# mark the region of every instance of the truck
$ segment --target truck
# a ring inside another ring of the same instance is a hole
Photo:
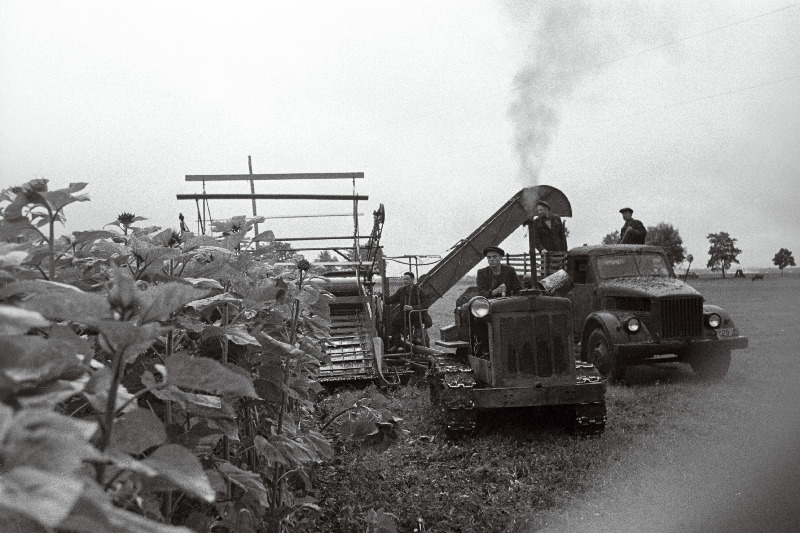
[[[731,350],[747,348],[749,339],[740,333],[730,314],[718,306],[707,303],[698,291],[676,277],[671,264],[661,247],[645,245],[600,245],[571,248],[563,259],[562,265],[574,285],[566,294],[572,304],[573,314],[573,334],[580,347],[579,353],[581,360],[594,364],[603,375],[614,381],[623,380],[628,366],[676,361],[688,363],[701,379],[718,380],[728,372],[731,361]]]

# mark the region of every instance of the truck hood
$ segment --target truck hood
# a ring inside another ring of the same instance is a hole
[[[645,297],[656,298],[670,296],[701,296],[697,290],[680,280],[673,278],[648,276],[638,277],[619,278],[600,282],[597,288],[605,295],[612,296]]]

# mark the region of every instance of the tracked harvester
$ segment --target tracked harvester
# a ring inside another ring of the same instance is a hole
[[[432,405],[439,420],[449,435],[456,436],[470,433],[475,429],[479,411],[524,407],[558,407],[565,415],[565,423],[577,432],[589,435],[602,433],[606,423],[605,386],[600,374],[592,364],[576,361],[571,325],[573,321],[570,300],[528,288],[518,296],[489,299],[477,295],[455,309],[455,324],[441,329],[441,339],[435,343],[442,350],[429,350],[430,368],[428,375]],[[546,186],[523,189],[468,238],[464,240],[432,270],[422,284],[440,296],[481,260],[483,247],[498,245],[518,227],[531,221],[535,217],[534,204],[540,199],[546,199],[555,215],[570,216],[572,211],[566,198],[558,189]],[[547,257],[539,258],[543,271],[547,272]],[[537,258],[531,242],[530,257]],[[538,271],[533,268],[531,287]]]
[[[605,384],[592,364],[576,361],[571,332],[572,317],[569,300],[529,289],[519,296],[489,300],[478,296],[455,309],[455,324],[442,329],[442,337],[435,349],[415,345],[407,338],[404,353],[386,355],[383,350],[388,340],[390,311],[383,300],[388,291],[384,259],[378,244],[384,220],[383,208],[376,212],[372,233],[363,249],[353,251],[355,270],[328,273],[329,290],[336,298],[331,307],[331,364],[321,368],[320,382],[335,382],[373,380],[382,383],[398,383],[418,366],[420,353],[427,361],[432,404],[447,433],[452,436],[470,433],[475,429],[479,411],[520,407],[559,407],[565,415],[567,424],[581,434],[599,434],[605,429]],[[550,185],[522,189],[470,235],[462,240],[419,281],[421,289],[429,296],[428,306],[439,299],[483,259],[482,251],[487,246],[497,246],[521,226],[534,220],[536,201],[546,199],[555,215],[571,217],[570,203],[562,192]],[[539,258],[542,272],[548,272],[548,257]],[[532,242],[529,250],[533,265],[537,264]],[[538,274],[535,268],[531,274],[534,281]],[[377,282],[382,284],[382,290],[375,290]]]
[[[385,219],[383,205],[374,214],[373,228],[368,238],[354,240],[352,245],[325,248],[349,257],[351,261],[331,264],[340,270],[332,270],[324,276],[330,281],[328,289],[336,298],[331,305],[331,337],[327,352],[331,358],[331,363],[320,368],[319,380],[323,383],[373,381],[383,384],[398,384],[409,376],[429,354],[437,351],[414,345],[409,338],[404,344],[404,350],[396,354],[386,354],[384,348],[388,345],[390,310],[385,302],[389,287],[380,240]],[[524,189],[515,195],[470,235],[461,241],[425,275],[419,279],[421,289],[429,296],[428,306],[440,298],[482,260],[482,250],[485,246],[498,245],[522,225],[532,220],[535,215],[535,202],[541,199],[549,202],[554,213],[563,216],[572,216],[569,202],[562,192],[553,187],[544,185]],[[358,234],[357,218],[353,233]]]
[[[384,297],[390,293],[380,241],[385,217],[383,204],[374,213],[371,233],[362,236],[359,227],[359,202],[369,197],[355,194],[355,181],[364,177],[363,173],[255,174],[250,175],[186,175],[187,181],[202,182],[203,193],[178,195],[178,200],[194,200],[198,205],[198,230],[205,234],[210,217],[209,200],[251,200],[256,217],[256,200],[295,200],[343,201],[352,203],[353,232],[349,235],[286,236],[272,237],[273,241],[293,243],[291,248],[272,250],[277,253],[332,251],[345,261],[312,262],[334,300],[330,305],[330,335],[326,348],[331,363],[321,366],[318,378],[321,383],[368,382],[399,384],[423,363],[430,363],[431,390],[447,427],[452,432],[472,431],[476,409],[531,405],[574,405],[576,424],[589,432],[601,432],[604,421],[603,390],[590,364],[574,365],[574,349],[563,330],[570,322],[568,302],[533,292],[514,298],[489,301],[474,300],[456,311],[456,326],[444,330],[442,350],[414,345],[412,338],[406,338],[402,353],[385,354],[391,313]],[[440,298],[482,260],[484,247],[499,245],[518,228],[534,219],[536,201],[547,200],[554,215],[571,217],[570,203],[560,190],[544,185],[521,190],[465,239],[458,242],[447,255],[419,280],[420,289],[429,296],[428,306]],[[352,180],[353,194],[255,194],[255,182],[277,180],[301,182],[320,180]],[[206,181],[250,181],[250,194],[207,194]],[[296,241],[333,243],[324,246],[294,247]],[[337,213],[321,215],[297,214],[301,217],[351,216]],[[531,248],[532,265],[537,264]]]

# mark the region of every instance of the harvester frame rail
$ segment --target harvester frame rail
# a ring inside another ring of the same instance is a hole
[[[362,195],[343,195],[321,194],[282,194],[248,193],[200,193],[196,194],[176,194],[177,200],[232,200],[255,199],[290,200],[340,200],[349,201],[368,200],[370,196]]]
[[[371,236],[358,235],[360,236],[347,235],[349,236],[329,236],[307,237],[275,237],[274,240],[279,241],[283,241],[287,242],[292,241],[323,240],[348,240],[356,238],[361,239],[369,239]]]
[[[219,181],[233,181],[252,180],[256,181],[269,180],[297,180],[342,179],[351,180],[364,178],[364,172],[352,172],[348,173],[281,173],[259,174],[241,174],[219,175],[185,175],[185,181],[190,182]]]

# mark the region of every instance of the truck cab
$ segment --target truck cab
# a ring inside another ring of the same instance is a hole
[[[700,377],[706,379],[719,379],[728,372],[731,350],[748,347],[748,339],[740,334],[730,315],[719,307],[705,303],[702,295],[695,289],[677,278],[662,248],[648,245],[604,245],[576,247],[568,252],[565,268],[575,286],[567,295],[572,304],[573,315],[572,330],[576,341],[580,343],[580,358],[595,365],[601,373],[613,380],[623,379],[628,365],[675,361],[688,362]]]

